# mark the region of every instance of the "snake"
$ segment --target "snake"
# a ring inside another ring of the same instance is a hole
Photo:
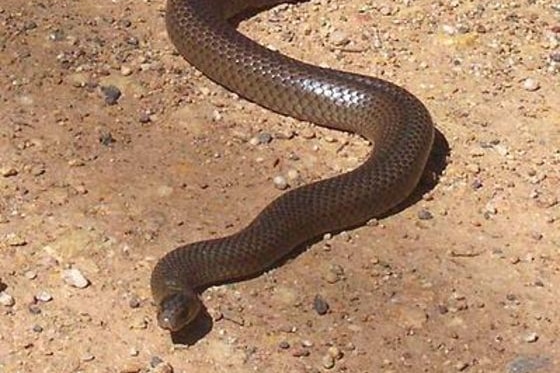
[[[210,286],[242,280],[263,273],[298,247],[324,234],[359,226],[387,212],[405,200],[415,189],[423,173],[434,139],[434,127],[429,111],[419,99],[407,90],[386,80],[305,63],[263,46],[244,35],[232,23],[232,18],[248,12],[254,12],[287,2],[283,0],[166,0],[165,21],[168,37],[181,56],[209,79],[242,97],[274,112],[325,127],[357,134],[374,144],[364,163],[351,171],[289,190],[271,202],[244,228],[228,236],[186,244],[170,251],[157,261],[151,275],[152,296],[157,309],[157,323],[163,329],[174,332],[188,328],[205,307],[201,299],[202,292]]]

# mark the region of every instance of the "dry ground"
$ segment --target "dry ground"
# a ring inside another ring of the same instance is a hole
[[[129,372],[152,371],[199,372],[560,372],[560,187],[560,3],[554,0],[484,1],[475,0],[313,1],[294,6],[281,6],[241,21],[239,28],[262,43],[309,62],[386,78],[412,90],[428,107],[442,135],[434,152],[434,160],[446,163],[428,170],[422,198],[377,223],[321,240],[281,267],[250,281],[209,289],[203,296],[213,320],[209,328],[192,339],[190,348],[174,348],[169,335],[156,326],[149,290],[149,274],[157,258],[179,244],[223,235],[239,229],[281,192],[274,187],[272,177],[298,174],[291,187],[355,167],[369,149],[359,138],[278,116],[238,98],[203,77],[176,54],[164,31],[164,0],[3,0],[0,4],[0,291],[0,372]],[[84,289],[72,287],[61,278],[67,268],[77,268],[91,283]],[[317,295],[329,305],[328,313],[320,316],[313,307]],[[112,106],[107,102],[110,85],[118,88],[123,94]],[[273,141],[255,145],[254,136],[266,140],[270,134]]]

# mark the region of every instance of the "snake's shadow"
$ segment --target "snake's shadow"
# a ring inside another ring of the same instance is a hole
[[[434,141],[423,175],[420,182],[413,192],[407,199],[387,213],[380,217],[380,219],[397,213],[405,209],[421,200],[425,194],[431,191],[437,184],[447,165],[447,159],[450,152],[449,144],[444,136],[440,131],[436,129]],[[177,332],[171,333],[171,337],[174,344],[191,346],[201,339],[211,331],[213,327],[213,320],[205,308],[194,321],[186,328]],[[249,277],[232,280],[231,282],[235,282],[257,277],[263,273],[272,269],[279,267],[298,256],[312,245],[322,240],[322,237],[316,237],[295,248],[291,253],[262,272]],[[344,230],[347,230],[359,227],[364,225],[358,225],[353,227],[349,227]],[[201,294],[206,288],[197,289]]]

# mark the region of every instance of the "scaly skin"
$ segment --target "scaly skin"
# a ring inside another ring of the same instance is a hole
[[[203,306],[198,298],[197,291],[207,286],[256,275],[268,268],[299,245],[324,233],[362,224],[373,217],[379,216],[401,202],[413,191],[422,173],[433,142],[434,130],[430,115],[422,103],[408,91],[384,80],[309,65],[265,48],[239,33],[227,22],[227,18],[249,8],[256,8],[284,2],[280,0],[168,0],[166,18],[168,34],[181,55],[209,78],[241,96],[273,111],[323,126],[356,133],[372,141],[375,145],[368,159],[358,168],[348,173],[291,190],[269,204],[247,227],[231,236],[189,244],[171,251],[158,262],[152,274],[151,283],[153,297],[158,305],[158,323],[164,329],[177,330],[189,324]]]

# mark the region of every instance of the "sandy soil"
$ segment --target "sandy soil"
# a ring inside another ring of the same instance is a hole
[[[552,0],[512,1],[357,1],[316,0],[295,6],[279,6],[242,21],[239,28],[261,42],[307,62],[386,78],[412,90],[430,110],[441,134],[418,198],[399,211],[373,224],[323,239],[280,267],[253,280],[209,289],[203,296],[212,319],[198,335],[184,336],[176,344],[156,325],[149,290],[149,273],[158,258],[176,245],[236,232],[281,192],[272,184],[275,176],[287,176],[292,188],[357,166],[369,149],[358,137],[322,129],[274,114],[236,97],[203,77],[177,55],[166,36],[163,17],[164,1],[2,0],[0,8],[0,372],[399,372],[560,372],[560,187],[560,3]],[[72,267],[87,278],[87,287],[76,287],[63,278]],[[317,311],[327,303],[328,311],[321,316]]]

